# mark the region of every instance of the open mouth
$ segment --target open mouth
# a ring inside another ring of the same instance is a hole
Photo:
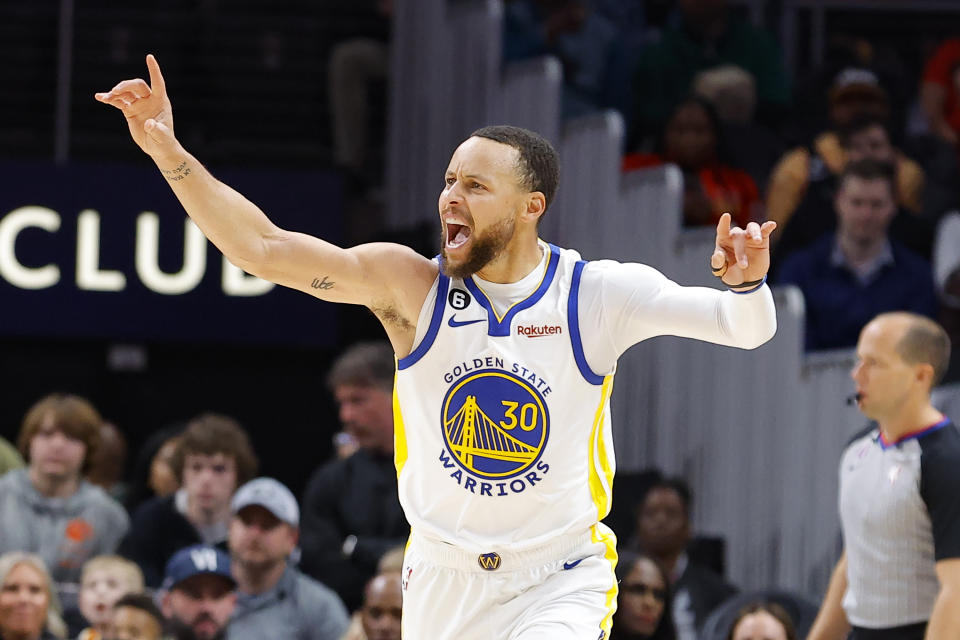
[[[445,244],[447,249],[455,249],[465,244],[471,235],[471,229],[465,225],[453,223],[445,223],[446,233],[446,239]]]

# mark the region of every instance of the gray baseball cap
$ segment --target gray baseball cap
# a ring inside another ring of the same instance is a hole
[[[262,477],[250,481],[239,488],[234,495],[231,504],[232,513],[236,514],[245,507],[255,505],[265,508],[280,520],[295,527],[299,527],[299,508],[295,497],[287,487],[275,479],[267,477]]]

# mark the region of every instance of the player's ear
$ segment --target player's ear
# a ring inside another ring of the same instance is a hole
[[[521,217],[535,224],[545,211],[546,207],[546,200],[544,194],[539,191],[534,191],[528,194],[526,201],[526,206]]]

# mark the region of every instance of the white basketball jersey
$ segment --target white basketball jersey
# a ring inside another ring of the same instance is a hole
[[[493,549],[518,550],[539,545],[556,536],[586,530],[609,513],[615,465],[608,412],[614,372],[593,373],[585,360],[578,329],[578,292],[581,272],[586,264],[575,251],[549,246],[547,265],[537,290],[499,315],[474,278],[452,279],[440,273],[424,306],[430,326],[410,356],[399,360],[394,393],[396,452],[400,500],[410,525],[417,532],[479,553]]]

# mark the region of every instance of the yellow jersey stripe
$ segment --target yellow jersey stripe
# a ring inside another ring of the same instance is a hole
[[[395,457],[395,466],[398,478],[400,475],[408,457],[407,439],[406,438],[405,427],[397,390],[396,373],[393,392],[394,437]]]
[[[613,472],[607,456],[606,447],[603,441],[603,429],[605,413],[604,409],[612,391],[613,375],[606,375],[602,384],[600,398],[591,430],[589,449],[589,487],[593,501],[596,506],[599,520],[603,519],[609,511],[611,506],[611,487]]]
[[[616,547],[617,541],[614,532],[602,524],[599,523],[591,527],[591,537],[593,542],[603,542],[605,549],[604,557],[611,565],[612,584],[606,593],[605,607],[608,611],[601,622],[601,627],[606,633],[605,637],[609,639],[612,628],[612,619],[617,609],[618,583],[615,572],[618,559]]]

